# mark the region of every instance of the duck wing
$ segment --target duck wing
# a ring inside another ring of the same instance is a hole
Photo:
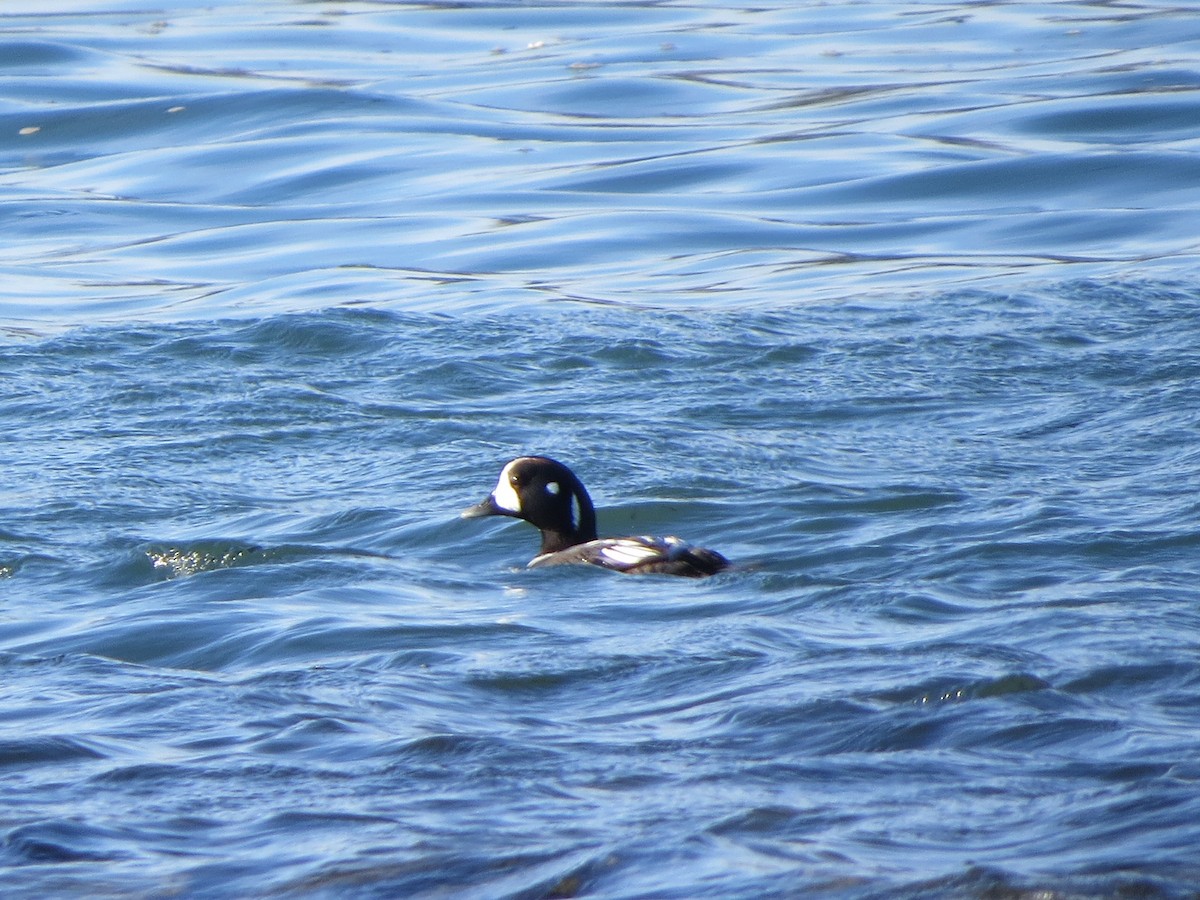
[[[561,551],[540,555],[529,562],[529,568],[566,564],[591,564],[619,572],[633,574],[666,574],[699,577],[713,574],[728,566],[728,561],[720,554],[714,551],[693,546],[677,537],[636,536],[632,537],[599,539],[574,546]]]

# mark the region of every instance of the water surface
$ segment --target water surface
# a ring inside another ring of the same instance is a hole
[[[1185,8],[1150,3],[518,4],[71,2],[53,12],[14,2],[0,11],[0,380],[0,661],[7,691],[0,707],[0,865],[11,896],[600,897],[1192,896],[1196,889],[1200,502],[1196,134],[1200,21]],[[519,521],[460,521],[509,457],[532,451],[568,460],[593,491],[603,533],[675,532],[725,552],[737,568],[702,582],[571,569],[525,571],[537,534]]]
[[[791,305],[802,300],[1139,273],[1170,279],[1195,272],[1200,19],[1169,5],[876,3],[832,5],[787,2],[741,8],[710,4],[177,4],[167,9],[84,3],[58,17],[9,6],[0,76],[0,199],[16,222],[0,260],[6,273],[3,311],[12,318],[62,322],[275,313],[357,302],[406,310],[493,309],[562,298],[696,308]]]

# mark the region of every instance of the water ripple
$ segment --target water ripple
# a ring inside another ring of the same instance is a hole
[[[478,304],[496,309],[550,297],[679,306],[791,305],[798,296],[842,296],[1071,271],[1073,276],[1111,274],[1135,262],[1165,275],[1194,267],[1195,147],[1187,129],[1196,107],[1189,25],[1163,7],[1137,4],[1117,16],[1087,4],[947,10],[871,3],[831,19],[816,8],[707,9],[631,4],[614,16],[550,4],[518,8],[371,6],[294,18],[287,2],[205,19],[184,7],[147,22],[97,12],[72,31],[31,13],[11,18],[25,33],[6,42],[2,80],[11,104],[0,112],[0,195],[25,221],[0,256],[10,284],[5,305],[11,317],[45,323],[139,314],[175,318],[355,302],[409,309]],[[475,302],[447,289],[474,280]]]

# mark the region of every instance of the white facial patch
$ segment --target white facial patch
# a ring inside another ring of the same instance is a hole
[[[516,461],[505,466],[500,475],[497,486],[491,494],[496,506],[508,512],[516,514],[521,514],[521,501],[510,480],[511,470]]]
[[[558,482],[549,482],[545,487],[545,489],[549,494],[554,495],[558,495],[560,491],[560,486]]]

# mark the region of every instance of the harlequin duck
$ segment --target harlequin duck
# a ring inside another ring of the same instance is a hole
[[[542,538],[541,552],[528,563],[529,568],[572,563],[587,563],[629,574],[654,573],[698,577],[708,576],[728,567],[728,560],[716,551],[691,546],[677,537],[654,537],[644,536],[597,539],[595,510],[586,489],[576,475],[566,466],[550,458],[532,456],[514,459],[502,469],[496,488],[483,501],[463,511],[460,516],[467,518],[501,515],[523,519],[540,529]]]

